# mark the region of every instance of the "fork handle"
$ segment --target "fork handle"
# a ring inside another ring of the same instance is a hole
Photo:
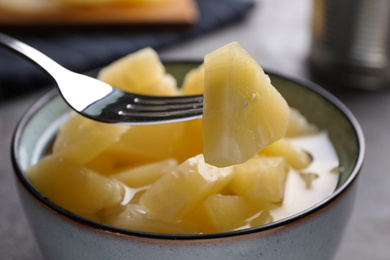
[[[44,54],[37,50],[7,35],[0,32],[0,45],[1,45],[7,48],[22,57],[35,64],[55,80],[59,78],[64,76],[64,72],[68,70],[63,67],[53,60]]]

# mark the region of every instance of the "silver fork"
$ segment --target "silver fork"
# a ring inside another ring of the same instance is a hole
[[[44,71],[53,78],[63,98],[72,109],[84,116],[97,121],[113,124],[140,125],[167,123],[183,121],[194,119],[202,117],[203,105],[203,95],[191,96],[181,96],[169,97],[141,95],[122,91],[94,78],[73,72],[63,67],[39,51],[7,35],[0,33],[0,45],[4,46],[39,66]]]

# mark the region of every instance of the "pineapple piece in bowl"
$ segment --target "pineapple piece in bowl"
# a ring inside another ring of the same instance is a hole
[[[166,174],[159,179],[144,193],[140,199],[140,203],[153,212],[161,219],[171,222],[179,220],[198,205],[208,195],[220,192],[229,182],[233,175],[231,169],[227,168],[219,168],[206,164],[202,155],[200,154],[185,161],[175,169]]]
[[[247,162],[233,167],[234,174],[234,178],[230,184],[231,190],[235,192],[235,194],[244,196],[254,200],[261,200],[273,203],[283,202],[285,186],[288,172],[288,165],[283,157],[271,157],[256,155]]]
[[[83,216],[89,216],[104,208],[120,203],[123,199],[124,193],[124,188],[119,182],[105,177],[85,167],[64,160],[54,155],[49,155],[40,160],[39,162],[27,170],[26,174],[33,185],[49,199],[68,210]]]

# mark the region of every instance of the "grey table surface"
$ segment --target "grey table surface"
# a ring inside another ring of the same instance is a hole
[[[364,166],[358,182],[358,193],[353,213],[338,251],[335,260],[350,259],[361,260],[370,259],[383,260],[390,259],[390,191],[388,187],[390,183],[390,161],[388,157],[390,153],[390,139],[388,135],[390,127],[390,85],[389,89],[375,92],[367,92],[354,90],[342,91],[336,91],[335,95],[351,110],[362,126],[366,140],[366,157]],[[310,44],[310,28],[311,0],[294,1],[288,0],[258,0],[256,8],[243,20],[222,29],[190,41],[166,48],[160,52],[162,59],[200,59],[207,53],[231,41],[239,41],[243,46],[263,67],[296,76],[308,78],[306,59]],[[44,259],[26,220],[16,190],[9,153],[12,133],[19,119],[26,110],[45,90],[40,90],[31,94],[0,103],[0,255],[0,259]]]

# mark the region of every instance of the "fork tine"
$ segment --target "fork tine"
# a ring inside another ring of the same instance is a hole
[[[157,120],[162,120],[162,118],[167,118],[168,121],[170,117],[171,118],[174,119],[191,117],[188,119],[191,119],[197,117],[201,117],[203,110],[203,107],[191,109],[173,110],[162,110],[150,111],[142,110],[136,111],[132,110],[126,111],[118,111],[118,115],[126,117],[126,116],[131,117],[143,117],[154,118]]]
[[[136,95],[138,96],[134,96],[134,103],[146,104],[151,105],[156,105],[181,104],[193,103],[202,104],[203,102],[203,95],[183,96],[154,96],[140,95]]]
[[[135,113],[142,113],[147,114],[155,112],[155,113],[170,112],[174,112],[174,111],[183,113],[186,111],[198,109],[202,112],[203,106],[199,105],[177,105],[173,106],[173,105],[166,106],[160,105],[162,106],[156,106],[140,105],[142,106],[134,105],[129,105],[123,110],[119,110],[124,112],[127,111],[132,111]]]
[[[150,124],[163,123],[170,123],[195,119],[202,118],[203,108],[201,107],[199,108],[178,110],[174,110],[168,111],[169,110],[150,111],[142,110],[136,111],[132,110],[124,111],[118,111],[118,115],[121,121],[125,121],[129,123],[133,122],[137,122],[137,124],[146,125]]]
[[[146,103],[140,102],[142,103],[131,104],[127,104],[125,109],[138,111],[140,112],[145,111],[173,111],[177,110],[179,111],[193,109],[199,108],[202,109],[203,105],[202,103],[194,103],[196,102],[190,103],[169,103],[165,104],[161,103],[156,104]]]

